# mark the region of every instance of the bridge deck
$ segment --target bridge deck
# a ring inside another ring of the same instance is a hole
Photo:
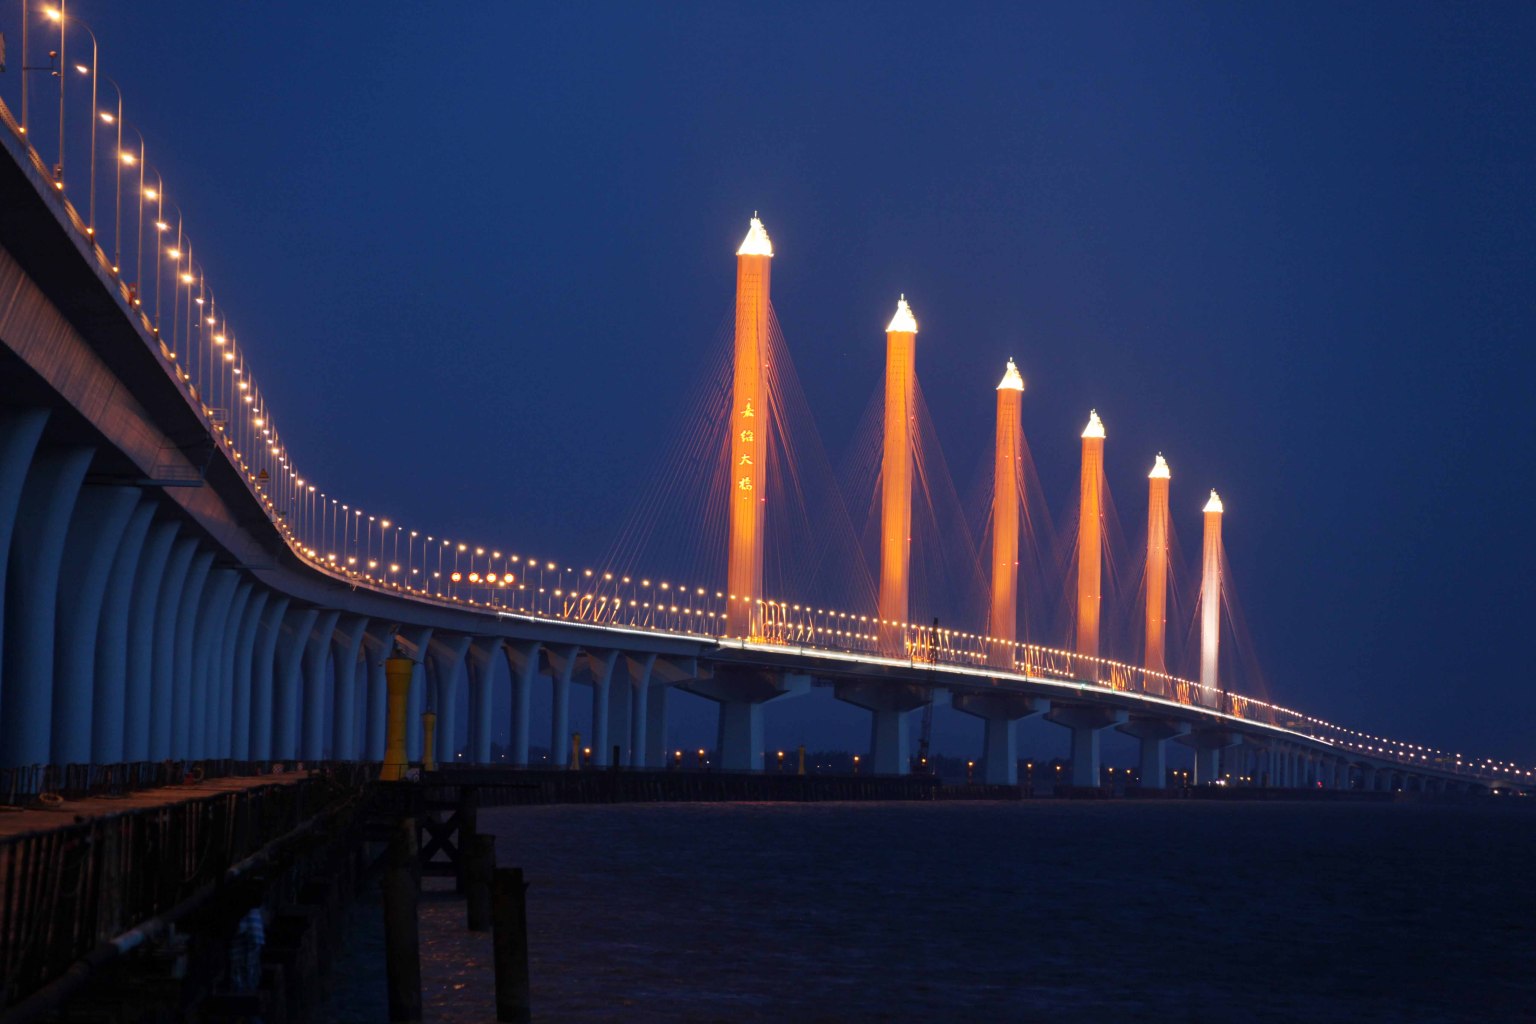
[[[97,796],[65,801],[51,808],[31,808],[18,811],[0,808],[0,840],[26,834],[76,825],[89,820],[180,804],[226,793],[254,790],[262,787],[291,785],[310,777],[309,771],[209,779],[192,784],[166,786],[134,791],[118,796]]]

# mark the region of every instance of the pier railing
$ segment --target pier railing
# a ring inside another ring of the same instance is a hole
[[[87,818],[70,823],[0,836],[0,1010],[58,982],[72,966],[107,947],[131,945],[136,928],[153,919],[176,920],[257,863],[260,852],[350,800],[357,790],[330,776],[313,775],[281,784],[260,785]]]

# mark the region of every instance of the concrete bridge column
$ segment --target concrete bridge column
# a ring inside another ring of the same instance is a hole
[[[691,657],[677,658],[659,657],[654,660],[645,697],[645,764],[656,769],[668,765],[668,701],[672,686],[697,677],[700,673],[698,659]]]
[[[544,655],[549,664],[552,692],[550,766],[557,768],[569,768],[572,736],[569,726],[569,696],[572,677],[580,649],[572,644],[559,647],[544,647]]]
[[[137,503],[121,535],[109,572],[97,629],[93,676],[96,681],[93,699],[90,760],[99,764],[113,764],[125,761],[125,730],[132,657],[129,635],[129,625],[136,574],[149,549],[148,537],[155,507],[153,500],[142,500]]]
[[[232,599],[216,661],[214,677],[214,691],[210,699],[210,715],[208,731],[210,749],[220,757],[234,757],[233,704],[239,671],[240,642],[246,621],[246,611],[256,591],[255,581],[242,575]]]
[[[174,543],[179,532],[179,525],[172,521],[155,520],[151,523],[133,575],[131,595],[127,612],[127,678],[122,725],[122,759],[131,762],[148,760],[151,755],[151,739],[156,672],[156,648],[160,610],[158,602],[169,571]]]
[[[727,666],[716,666],[713,676],[704,676],[682,684],[682,688],[716,702],[719,706],[717,745],[722,769],[730,771],[761,771],[763,767],[763,704],[777,699],[809,693],[811,677],[801,674]]]
[[[1195,785],[1208,785],[1220,778],[1220,760],[1222,751],[1242,743],[1244,738],[1239,734],[1220,729],[1201,729],[1180,737],[1177,741],[1192,748],[1195,753]]]
[[[923,686],[891,680],[884,682],[838,683],[833,690],[836,698],[869,710],[872,715],[870,761],[874,774],[904,775],[910,772],[910,750],[908,722],[910,713],[933,700],[936,704],[948,700],[947,693],[930,686]]]
[[[177,759],[189,758],[191,754],[191,704],[194,679],[194,663],[198,632],[197,625],[214,556],[212,552],[199,546],[192,559],[181,594],[176,618],[174,655],[172,660],[171,723],[171,757]]]
[[[1107,728],[1124,724],[1128,721],[1128,712],[1118,709],[1079,705],[1075,706],[1056,706],[1046,715],[1046,719],[1071,730],[1072,785],[1078,787],[1100,787],[1100,733]]]
[[[494,708],[492,681],[493,666],[501,654],[505,641],[500,638],[479,638],[470,645],[466,661],[469,677],[469,762],[484,765],[492,763],[491,749],[493,736]]]
[[[1046,700],[1001,692],[979,691],[952,692],[951,702],[955,710],[982,719],[984,723],[982,760],[984,781],[989,784],[1018,785],[1017,721],[1048,711],[1051,705]]]
[[[10,546],[30,465],[49,415],[45,409],[13,409],[0,412],[0,706],[4,705],[6,597]]]
[[[101,609],[119,540],[140,497],[136,487],[81,487],[68,525],[61,569],[69,575],[65,585],[59,587],[54,640],[50,759],[59,764],[91,762],[93,717],[97,684],[95,655]],[[100,682],[102,689],[122,690],[121,668]]]
[[[195,620],[192,684],[189,694],[188,756],[197,759],[215,756],[210,750],[210,708],[217,712],[219,686],[214,682],[219,676],[216,654],[222,649],[226,623],[240,575],[235,569],[211,569]],[[225,745],[218,751],[221,755],[228,751]]]
[[[1361,785],[1360,786],[1361,790],[1368,792],[1375,791],[1376,787],[1376,771],[1374,767],[1364,763],[1360,763],[1359,768]]]
[[[174,543],[156,600],[155,637],[153,660],[153,683],[150,696],[150,739],[147,759],[158,761],[172,756],[173,736],[173,702],[177,640],[177,629],[182,593],[186,586],[188,573],[198,548],[197,539],[182,533]]]
[[[541,645],[537,642],[524,642],[508,643],[504,649],[511,678],[510,727],[510,745],[509,760],[515,767],[527,767],[530,762],[530,737],[531,695],[534,677],[538,675]]]
[[[285,615],[277,650],[277,663],[272,712],[272,758],[279,760],[296,760],[299,756],[299,721],[304,657],[320,609],[290,607]]]
[[[610,672],[606,719],[607,727],[604,750],[609,758],[601,763],[610,764],[614,746],[619,748],[618,766],[627,766],[632,758],[629,748],[631,737],[630,723],[633,713],[634,699],[625,655],[620,652]]]
[[[7,577],[3,651],[0,656],[0,766],[49,763],[53,705],[57,606],[61,566],[70,517],[95,450],[83,447],[38,451],[27,472],[12,532]]]
[[[338,610],[317,610],[316,616],[302,638],[301,682],[302,692],[296,712],[298,719],[298,738],[297,757],[307,760],[321,760],[324,750],[325,684],[335,628],[339,618]]]
[[[624,656],[625,677],[628,687],[631,712],[629,723],[629,765],[634,768],[661,767],[660,763],[650,764],[647,755],[647,748],[649,713],[649,692],[652,674],[657,655],[653,654]]]
[[[358,760],[357,739],[357,718],[358,698],[357,687],[358,663],[369,621],[365,616],[349,616],[340,621],[332,639],[332,653],[334,680],[332,708],[331,755],[334,759],[349,761]]]
[[[244,608],[237,638],[234,659],[234,676],[231,689],[228,726],[231,756],[239,761],[251,759],[251,738],[250,729],[255,656],[258,631],[271,593],[264,588],[253,584],[250,598]]]
[[[427,682],[425,661],[433,634],[431,627],[403,627],[398,633],[402,649],[413,662],[414,666],[407,702],[406,742],[408,762],[421,762],[424,753],[422,713],[426,705]],[[437,758],[441,762],[441,751]]]
[[[1115,727],[1120,731],[1141,741],[1141,788],[1146,789],[1166,789],[1168,785],[1168,741],[1177,736],[1185,736],[1189,731],[1189,723],[1172,721],[1164,718],[1146,718],[1135,717]]]
[[[366,670],[366,697],[364,703],[364,718],[362,759],[372,762],[381,762],[384,757],[387,722],[387,684],[384,662],[394,650],[396,630],[395,624],[376,625],[364,631],[364,662]]]
[[[282,660],[278,654],[283,638],[283,627],[291,603],[289,597],[273,594],[268,600],[257,630],[252,675],[251,698],[248,711],[250,730],[249,757],[255,761],[273,760],[278,681]]]
[[[459,674],[472,639],[465,635],[436,637],[428,646],[428,657],[431,669],[431,676],[435,676],[435,711],[437,715],[436,736],[436,759],[440,765],[451,765],[457,763],[457,691]]]
[[[610,698],[610,686],[614,668],[618,655],[618,651],[587,651],[586,656],[592,679],[592,732],[590,737],[591,763],[595,766],[607,766],[610,758],[610,715],[613,702]]]

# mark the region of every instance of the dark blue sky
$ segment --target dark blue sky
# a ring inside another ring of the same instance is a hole
[[[1186,553],[1195,551],[1206,488],[1222,489],[1231,570],[1276,700],[1349,724],[1474,753],[1536,760],[1536,681],[1529,666],[1536,429],[1532,428],[1536,7],[1492,4],[931,5],[227,4],[75,0],[101,40],[103,70],[118,79],[302,471],[333,493],[427,531],[582,560],[600,558],[659,454],[732,298],[735,247],[756,209],[775,238],[774,302],[826,446],[839,458],[882,371],[884,324],[900,291],[920,316],[918,371],[962,494],[991,443],[992,388],[1011,355],[1029,380],[1023,419],[1053,512],[1074,501],[1078,434],[1092,405],[1108,424],[1108,475],[1129,537],[1145,518],[1144,474],[1159,449],[1174,466],[1174,514]]]

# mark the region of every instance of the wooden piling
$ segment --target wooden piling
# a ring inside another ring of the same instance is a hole
[[[515,1024],[530,1024],[531,1018],[526,909],[526,886],[521,868],[499,868],[494,871],[493,895],[495,984],[497,1021]]]
[[[391,844],[386,868],[382,881],[389,1018],[391,1024],[420,1024],[423,1014],[418,907],[419,887],[416,871],[417,832],[415,819],[406,818],[401,820]]]
[[[493,875],[495,868],[495,836],[475,833],[467,838],[463,855],[465,859],[465,887],[468,931],[484,932],[492,929],[492,901]]]

